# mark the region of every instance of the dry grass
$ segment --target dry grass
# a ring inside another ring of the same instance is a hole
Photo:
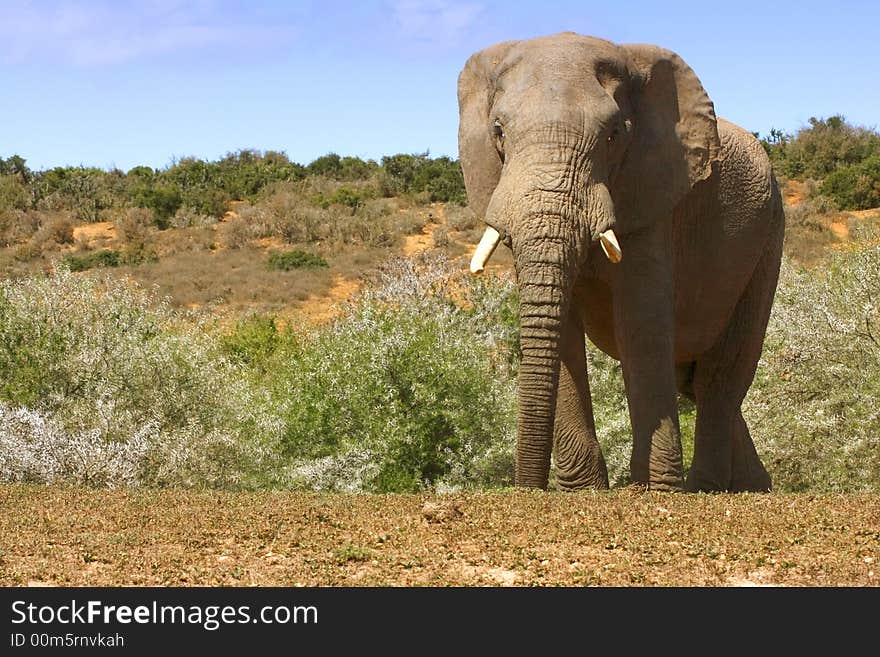
[[[330,270],[300,270],[288,272],[269,271],[266,264],[267,254],[261,249],[244,248],[226,251],[201,250],[177,253],[164,257],[149,266],[123,267],[117,268],[118,273],[127,275],[148,287],[157,286],[160,295],[170,297],[175,306],[193,308],[215,304],[230,310],[257,310],[263,312],[273,312],[289,306],[294,306],[313,295],[325,292],[333,285]]]
[[[786,228],[784,246],[784,251],[787,257],[796,263],[808,267],[812,267],[822,262],[831,247],[847,239],[848,234],[840,230],[839,213],[834,212],[826,199],[817,196],[817,184],[811,180],[804,182],[795,180],[780,179],[786,219]]]
[[[393,256],[433,249],[460,260],[464,268],[484,226],[467,208],[441,203],[415,205],[404,199],[372,199],[354,216],[349,208],[334,207],[327,211],[311,208],[321,220],[308,235],[318,241],[294,242],[285,222],[301,220],[302,198],[282,189],[259,208],[237,201],[221,222],[204,222],[181,216],[173,228],[161,231],[154,227],[151,212],[137,208],[125,210],[114,221],[70,226],[72,237],[64,243],[23,234],[11,240],[6,248],[0,248],[0,276],[17,277],[49,270],[68,253],[84,254],[103,249],[138,249],[157,258],[134,266],[116,267],[107,272],[133,279],[146,286],[154,286],[177,307],[194,308],[210,307],[225,313],[271,312],[296,321],[298,315],[307,322],[335,315],[333,308],[359,290],[359,281],[381,261]],[[271,272],[265,267],[269,252],[297,247],[323,256],[331,264],[327,270]],[[491,266],[510,268],[512,261],[505,249],[498,249]],[[45,213],[27,230],[44,232],[52,217]],[[30,214],[9,218],[21,230]]]
[[[675,495],[632,491],[568,494],[513,492],[447,495],[337,495],[120,490],[115,491],[17,485],[1,485],[0,584],[122,585],[491,586],[752,586],[877,586],[880,582],[880,495]]]

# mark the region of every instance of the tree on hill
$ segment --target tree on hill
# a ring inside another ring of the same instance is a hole
[[[848,123],[843,115],[836,115],[823,119],[811,117],[808,126],[801,129],[793,136],[772,128],[769,135],[761,140],[770,157],[776,171],[786,177],[800,180],[811,179],[822,181],[820,192],[829,197],[842,209],[864,209],[880,205],[880,167],[876,161],[880,156],[880,134],[876,130]]]

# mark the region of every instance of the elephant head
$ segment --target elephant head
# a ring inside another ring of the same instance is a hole
[[[499,43],[471,56],[458,79],[460,159],[471,208],[489,224],[472,263],[472,270],[479,271],[499,240],[512,250],[520,296],[521,346],[516,485],[547,487],[560,363],[560,336],[575,282],[592,258],[607,256],[613,263],[627,257],[624,237],[659,221],[669,221],[674,207],[697,182],[711,175],[720,147],[713,105],[693,71],[673,52],[649,45],[619,45],[569,32],[530,40]]]

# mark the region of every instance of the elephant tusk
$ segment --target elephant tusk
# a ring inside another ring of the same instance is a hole
[[[470,266],[470,271],[475,274],[482,272],[485,268],[486,264],[500,241],[500,235],[495,229],[489,226],[482,237],[473,255]]]
[[[622,252],[618,241],[613,231],[609,229],[600,234],[600,244],[605,254],[610,261],[615,264],[619,263],[622,259]]]

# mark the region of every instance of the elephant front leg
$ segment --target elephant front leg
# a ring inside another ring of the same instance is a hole
[[[656,335],[653,328],[647,328],[643,331],[633,331],[629,337],[632,343],[623,349],[623,369],[633,437],[633,446],[631,458],[631,478],[634,483],[645,485],[650,489],[680,491],[683,487],[683,467],[676,384],[671,347],[660,329]]]
[[[635,243],[624,248],[624,261],[620,263],[613,289],[614,303],[615,337],[622,363],[633,436],[633,447],[631,459],[631,478],[634,483],[646,486],[650,489],[678,491],[683,489],[683,469],[674,352],[674,297],[671,284],[671,276],[660,249],[639,246]]]
[[[596,435],[585,354],[585,342],[583,328],[572,312],[562,326],[561,361],[554,429],[554,451],[557,485],[564,490],[575,490],[585,488],[608,488],[607,468]]]

